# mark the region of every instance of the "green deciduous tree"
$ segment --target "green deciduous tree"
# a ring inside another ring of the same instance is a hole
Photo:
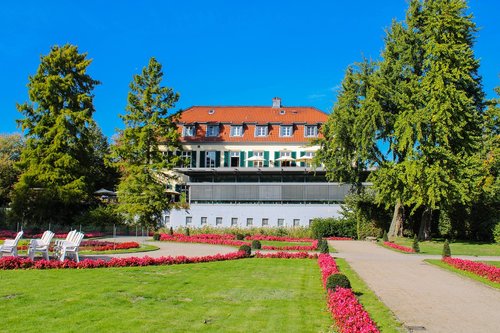
[[[19,165],[22,171],[19,181],[15,186],[12,206],[17,216],[35,223],[57,222],[69,224],[78,211],[83,208],[93,190],[90,185],[93,164],[92,129],[96,127],[92,117],[94,110],[92,90],[100,83],[87,74],[87,68],[91,62],[86,53],[79,53],[77,47],[72,45],[53,46],[49,54],[41,57],[41,62],[35,75],[29,77],[28,90],[30,102],[16,105],[24,117],[18,123],[26,135],[26,146],[22,152]]]
[[[125,129],[121,131],[116,143],[113,148],[115,158],[122,173],[122,177],[118,188],[119,194],[119,203],[118,210],[128,216],[129,221],[135,221],[147,226],[157,227],[162,212],[171,206],[165,192],[167,179],[173,176],[167,172],[178,164],[180,159],[174,152],[180,149],[179,135],[173,116],[168,112],[173,108],[179,97],[171,88],[161,86],[163,78],[162,66],[152,57],[147,67],[143,69],[141,75],[135,75],[130,85],[130,90],[125,114],[121,116],[125,124]],[[160,145],[165,148],[160,150]]]
[[[19,160],[24,143],[23,137],[19,134],[1,134],[0,137],[0,207],[6,206],[10,201],[10,193],[19,175],[19,169],[14,165]]]

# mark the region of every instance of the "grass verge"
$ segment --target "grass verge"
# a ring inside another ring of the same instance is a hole
[[[381,302],[375,294],[356,273],[357,272],[353,271],[345,260],[340,258],[334,258],[340,271],[347,276],[351,283],[352,289],[359,301],[370,315],[370,316],[376,323],[381,332],[405,332],[402,323],[400,323],[392,312],[385,304]]]
[[[462,270],[460,270],[445,263],[438,259],[426,259],[425,262],[435,265],[442,268],[460,275],[480,282],[494,288],[499,289],[500,289],[500,283],[496,283],[470,272]]]
[[[77,270],[23,270],[5,271],[1,272],[0,299],[2,306],[2,332],[38,332],[42,326],[44,331],[57,332],[188,332],[329,332],[332,321],[326,309],[325,297],[316,260],[253,259],[183,265]],[[30,314],[29,318],[20,318],[19,310]]]
[[[496,243],[482,243],[474,242],[454,241],[449,243],[452,255],[460,255],[483,256],[500,256],[500,244]],[[420,252],[422,254],[429,254],[442,255],[444,240],[434,240],[432,241],[425,241],[419,242]],[[394,238],[394,243],[412,248],[413,239],[407,238]]]

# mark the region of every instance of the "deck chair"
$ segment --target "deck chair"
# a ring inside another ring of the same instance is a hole
[[[59,239],[55,241],[53,252],[54,256],[56,259],[60,257],[62,246],[65,242],[73,242],[73,240],[77,232],[77,230],[70,230],[72,231],[68,232],[66,239],[63,240]]]
[[[60,254],[60,261],[64,261],[67,255],[72,255],[75,259],[76,262],[79,262],[79,248],[80,244],[84,237],[84,234],[80,232],[77,232],[71,242],[63,242]]]
[[[7,253],[13,256],[18,256],[17,248],[19,240],[20,240],[23,234],[23,233],[22,229],[20,232],[18,232],[14,240],[10,239],[5,239],[4,244],[0,246],[0,257],[2,257],[4,253]]]
[[[49,256],[48,253],[51,241],[55,234],[51,231],[48,230],[43,233],[41,239],[32,239],[30,242],[28,249],[28,257],[33,260],[36,252],[41,252],[43,255],[45,259],[49,260]]]

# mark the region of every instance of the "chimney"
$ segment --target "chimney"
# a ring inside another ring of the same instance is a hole
[[[274,97],[272,100],[272,108],[280,108],[281,106],[281,98],[277,97]]]

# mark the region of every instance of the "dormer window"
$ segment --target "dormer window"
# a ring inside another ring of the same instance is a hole
[[[219,125],[207,125],[206,137],[217,137],[219,134]]]
[[[281,125],[280,128],[280,136],[283,137],[291,137],[293,133],[293,126],[291,125]]]
[[[215,110],[214,109],[210,109],[208,112],[208,114],[214,114],[215,112]]]
[[[233,125],[232,127],[231,125],[230,136],[233,137],[239,137],[243,136],[243,126],[241,125]]]
[[[268,135],[268,126],[266,125],[257,125],[255,129],[255,136],[258,137],[264,137]]]
[[[281,109],[280,111],[280,115],[283,115],[287,112],[285,110]]]
[[[183,128],[183,136],[186,137],[190,137],[195,136],[195,126],[193,125],[185,125]]]
[[[306,125],[305,128],[305,137],[317,137],[318,135],[318,127],[315,125]]]

